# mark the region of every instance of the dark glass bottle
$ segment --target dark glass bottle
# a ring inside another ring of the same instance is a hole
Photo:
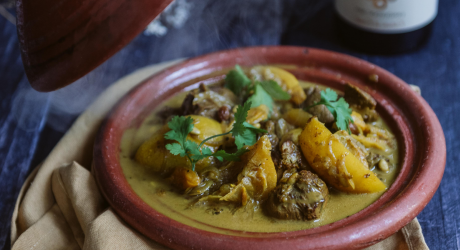
[[[421,47],[427,40],[431,33],[432,25],[437,13],[438,0],[335,0],[335,4],[338,34],[341,40],[348,46],[356,50],[369,53],[380,54],[392,54],[408,52]]]

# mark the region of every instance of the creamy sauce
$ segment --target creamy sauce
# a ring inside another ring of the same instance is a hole
[[[334,222],[359,212],[377,200],[384,193],[358,194],[350,194],[330,189],[330,199],[324,209],[320,219],[313,221],[282,220],[266,216],[262,209],[248,213],[244,208],[236,209],[232,207],[221,206],[216,208],[190,206],[192,201],[173,188],[169,183],[154,173],[150,172],[144,167],[133,160],[133,155],[140,145],[160,128],[162,124],[155,124],[155,113],[164,106],[179,107],[185,96],[185,92],[173,97],[157,108],[143,123],[139,128],[126,130],[123,136],[120,148],[120,162],[125,176],[128,182],[141,199],[157,211],[174,220],[204,230],[227,234],[234,233],[226,229],[250,232],[277,232],[301,230],[316,227]],[[387,173],[377,170],[373,170],[388,187],[394,182],[399,169],[393,168]],[[397,148],[392,155],[392,162],[397,162]],[[381,121],[377,121],[379,125],[389,129]],[[303,86],[312,84],[303,82]]]

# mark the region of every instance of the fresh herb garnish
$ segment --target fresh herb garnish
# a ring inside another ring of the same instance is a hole
[[[278,83],[272,80],[258,81],[251,81],[245,74],[239,65],[236,65],[234,70],[230,70],[225,79],[225,87],[231,90],[235,95],[243,98],[243,99],[247,97],[249,102],[253,103],[251,107],[257,107],[263,104],[267,106],[272,112],[273,108],[273,104],[274,100],[288,100],[291,98],[290,94],[284,91],[278,84]]]
[[[278,100],[290,100],[291,97],[289,93],[285,92],[280,86],[278,83],[273,80],[268,80],[260,82],[260,84],[264,89],[273,99]]]
[[[168,125],[171,130],[166,133],[164,137],[169,140],[173,140],[178,143],[167,144],[166,147],[172,154],[188,158],[192,165],[192,169],[194,172],[196,163],[201,159],[213,156],[220,160],[236,161],[240,159],[240,156],[248,151],[244,146],[251,146],[257,142],[257,133],[267,133],[267,130],[259,129],[246,122],[246,118],[249,110],[251,107],[251,102],[249,101],[243,105],[238,107],[237,111],[235,114],[235,121],[232,128],[229,132],[212,136],[207,138],[199,144],[187,139],[187,135],[193,130],[193,119],[189,117],[179,116],[174,116]],[[213,138],[226,135],[231,133],[235,138],[235,143],[238,150],[234,153],[228,153],[223,150],[212,153],[211,149],[203,146],[205,142]]]
[[[272,112],[273,108],[273,100],[271,97],[257,81],[253,89],[253,93],[250,97],[249,95],[248,101],[252,103],[252,108],[257,107],[263,104],[267,106]]]
[[[327,107],[334,117],[337,127],[341,130],[346,130],[350,135],[351,133],[349,126],[349,122],[354,122],[351,116],[352,110],[350,109],[348,104],[343,97],[337,100],[338,96],[336,92],[328,88],[325,90],[320,92],[321,96],[320,101],[311,106],[307,107],[307,110],[312,107],[323,104]]]
[[[239,65],[236,65],[234,70],[230,70],[227,74],[225,80],[225,84],[224,86],[229,89],[238,96],[242,93],[244,89],[250,85],[252,81],[247,77]]]

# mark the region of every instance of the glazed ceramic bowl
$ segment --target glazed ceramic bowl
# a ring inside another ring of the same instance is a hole
[[[365,61],[347,55],[317,49],[294,47],[254,47],[219,52],[191,59],[158,73],[141,84],[125,96],[114,108],[103,124],[97,137],[94,150],[94,173],[102,193],[117,213],[130,225],[148,237],[166,246],[176,249],[316,249],[356,249],[371,245],[388,237],[403,227],[419,214],[433,196],[441,180],[444,171],[446,152],[444,135],[438,119],[424,99],[413,91],[407,83],[385,70]],[[274,233],[259,233],[228,230],[230,234],[220,234],[194,228],[175,221],[154,210],[136,195],[124,177],[119,161],[119,150],[122,134],[127,129],[137,126],[155,106],[188,86],[200,82],[208,83],[216,81],[205,77],[212,72],[233,68],[235,64],[250,66],[258,64],[279,64],[290,65],[289,70],[299,79],[317,83],[341,90],[346,82],[358,86],[374,97],[378,104],[378,111],[391,128],[398,140],[401,170],[395,182],[377,201],[363,210],[349,217],[330,224],[311,229],[297,231]]]

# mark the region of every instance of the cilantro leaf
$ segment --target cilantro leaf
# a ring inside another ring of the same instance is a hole
[[[238,149],[242,148],[245,145],[252,145],[251,142],[253,142],[252,134],[250,131],[246,130],[245,126],[243,124],[246,120],[247,114],[251,106],[251,102],[247,102],[241,106],[238,106],[237,111],[235,114],[235,121],[232,128],[231,132],[235,139],[235,145],[236,143]]]
[[[350,122],[354,123],[354,122],[351,116],[352,111],[349,107],[349,105],[342,96],[337,102],[333,103],[332,103],[336,111],[336,115],[334,117],[336,121],[337,127],[342,130],[347,130],[351,135],[351,132],[349,128],[349,124]]]
[[[224,86],[232,91],[235,95],[240,96],[244,88],[250,85],[251,84],[251,80],[247,77],[239,65],[236,65],[234,70],[230,70],[226,76],[225,80],[225,84]]]
[[[192,160],[196,160],[196,161],[200,160],[205,157],[202,157],[200,149],[198,145],[194,142],[190,140],[187,140],[185,143],[185,148],[187,152]]]
[[[242,155],[247,152],[250,151],[244,148],[241,148],[236,151],[236,152],[231,154],[224,151],[225,150],[220,150],[213,154],[213,156],[217,158],[220,161],[226,160],[229,161],[239,161],[241,156]]]
[[[202,141],[199,146],[196,142],[187,139],[188,134],[193,130],[193,119],[189,117],[179,116],[174,116],[168,124],[168,126],[171,130],[165,133],[164,137],[169,140],[173,140],[178,143],[167,144],[166,147],[172,154],[187,157],[192,165],[192,170],[195,171],[195,165],[200,160],[214,155],[218,160],[223,161],[224,159],[234,161],[239,159],[241,155],[248,151],[244,147],[245,145],[250,146],[256,143],[258,133],[266,133],[267,131],[257,128],[246,122],[247,115],[252,103],[249,101],[238,107],[235,116],[235,121],[232,130],[223,134],[219,134],[209,137]],[[226,135],[231,133],[235,138],[235,143],[237,146],[237,152],[230,154],[221,149],[213,154],[211,149],[203,146],[205,142],[213,138]]]
[[[338,96],[336,92],[329,88],[328,88],[325,90],[320,92],[321,97],[321,101],[327,101],[325,102],[336,101],[338,97]]]
[[[278,84],[278,83],[272,80],[268,80],[260,82],[260,84],[266,92],[267,93],[274,99],[277,100],[289,100],[291,97],[291,95],[283,90]]]
[[[177,143],[173,143],[171,144],[167,144],[166,147],[173,155],[179,155],[183,157],[184,155],[185,157],[186,152],[182,146],[181,144]]]
[[[247,102],[249,102],[252,104],[251,107],[257,107],[263,104],[267,106],[272,112],[273,108],[273,100],[271,97],[264,89],[260,84],[256,84],[254,90],[254,94],[250,96],[247,100]]]
[[[168,127],[172,130],[165,134],[165,138],[169,140],[175,140],[181,144],[183,146],[184,146],[186,139],[187,135],[193,130],[193,120],[191,117],[179,116],[174,116],[170,122],[168,122]]]
[[[248,112],[252,105],[251,101],[247,100],[243,105],[238,107],[235,116],[235,122],[231,131],[231,132],[235,139],[235,143],[240,150],[244,145],[252,146],[257,140],[257,133],[266,133],[267,131],[257,128],[253,126],[246,122],[246,119]]]
[[[354,122],[351,116],[352,111],[349,107],[349,104],[342,97],[337,101],[338,96],[337,93],[329,88],[325,90],[320,92],[321,96],[320,101],[311,106],[306,108],[307,109],[321,104],[325,105],[330,112],[331,112],[334,117],[337,127],[341,130],[346,130],[350,135],[351,133],[349,126],[350,122],[354,123]]]
[[[249,129],[254,132],[257,133],[267,133],[267,131],[263,129],[258,128],[250,124],[245,121],[244,123],[243,121],[243,126],[248,129]]]
[[[242,130],[243,132],[245,128],[243,124],[246,120],[248,113],[252,105],[252,102],[248,100],[242,105],[238,106],[237,110],[234,116],[235,121],[233,125],[232,131],[232,135],[234,135],[240,133]]]
[[[256,143],[257,142],[256,135],[256,134],[249,130],[245,130],[241,133],[237,133],[239,134],[234,135],[235,139],[235,144],[236,144],[238,149],[243,148],[245,145],[250,146]]]
[[[201,151],[203,155],[205,155],[207,157],[211,156],[213,154],[210,148],[206,147],[203,147]]]

